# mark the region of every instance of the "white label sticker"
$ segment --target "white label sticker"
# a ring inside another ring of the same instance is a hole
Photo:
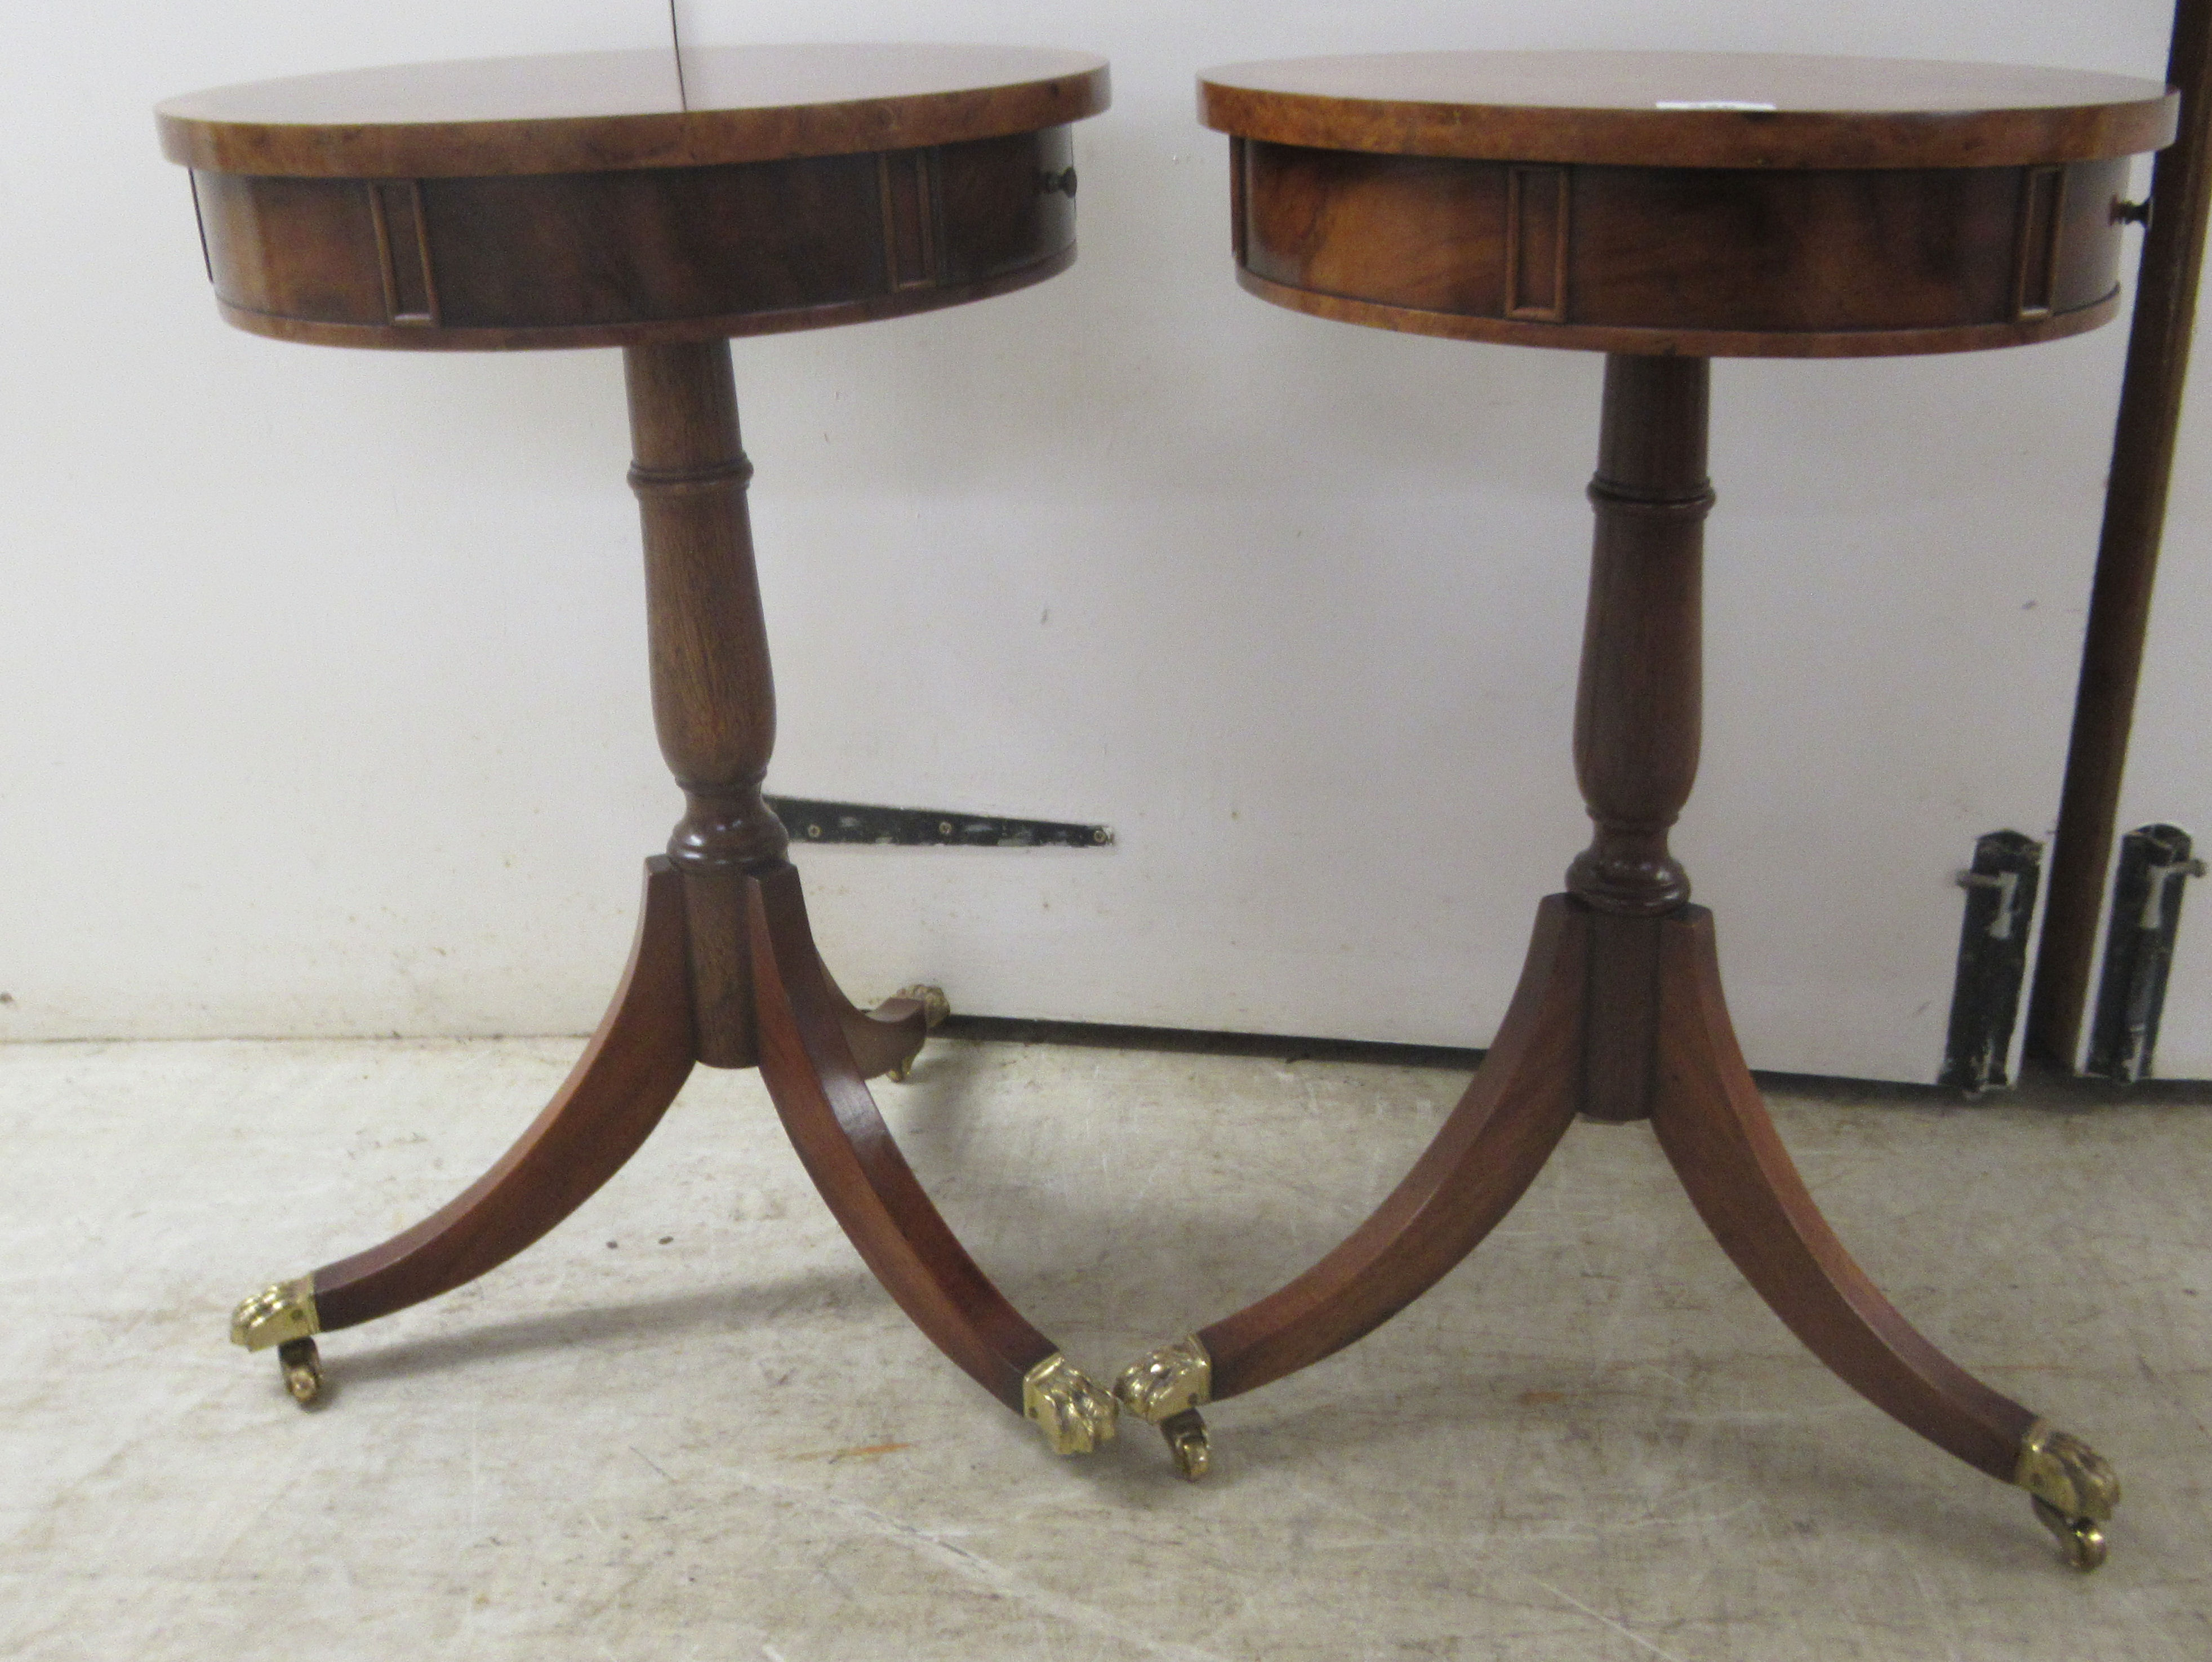
[[[1777,113],[1779,107],[1773,103],[1744,100],[1658,100],[1655,108],[1662,111],[1723,111],[1766,113]]]

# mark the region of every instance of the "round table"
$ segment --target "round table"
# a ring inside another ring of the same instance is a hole
[[[1796,1173],[1742,1060],[1723,1000],[1711,922],[1667,845],[1698,758],[1701,525],[1714,499],[1705,471],[1710,357],[1949,352],[2027,344],[2092,329],[2116,312],[2128,159],[2172,139],[2179,98],[2157,83],[2051,70],[1760,56],[1440,52],[1237,65],[1200,77],[1200,119],[1231,136],[1232,239],[1240,283],[1273,303],[1347,322],[1476,340],[1607,352],[1594,504],[1597,520],[1574,734],[1575,767],[1596,834],[1568,869],[1566,892],[1542,901],[1525,971],[1498,1036],[1463,1099],[1402,1184],[1351,1237],[1285,1288],[1132,1366],[1115,1384],[1126,1410],[1200,1437],[1198,1406],[1265,1385],[1348,1345],[1414,1300],[1469,1252],[1519,1198],[1574,1119],[1647,1120],[1705,1222],[1758,1291],[1824,1363],[1900,1422],[1990,1475],[2024,1486],[2077,1567],[2099,1563],[2118,1482],[2087,1446],[1969,1376],[1911,1328],[1846,1254]]]
[[[688,801],[665,855],[648,861],[639,937],[612,1007],[559,1095],[491,1171],[441,1210],[389,1241],[255,1294],[238,1309],[232,1336],[251,1349],[276,1346],[294,1396],[313,1402],[323,1387],[313,1335],[367,1322],[462,1285],[532,1244],[594,1192],[645,1140],[695,1065],[758,1067],[811,1177],[874,1274],[937,1345],[1066,1453],[1112,1435],[1115,1405],[1001,1295],[956,1239],[903,1161],[864,1081],[907,1068],[944,1001],[927,988],[864,1013],[845,1000],[817,957],[783,828],[761,799],[775,729],[773,686],[744,502],[748,481],[726,338],[896,316],[1003,294],[1062,271],[1075,256],[1071,124],[1107,107],[1107,66],[1088,53],[990,47],[822,46],[599,53],[404,66],[230,87],[168,100],[156,112],[165,154],[190,168],[208,271],[227,320],[277,340],[393,349],[623,348],[645,548],[653,709],[662,751]]]

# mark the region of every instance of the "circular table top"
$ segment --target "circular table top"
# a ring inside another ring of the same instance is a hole
[[[2158,82],[2098,73],[1998,65],[1776,55],[1553,52],[1438,52],[1249,63],[1207,71],[1199,78],[1199,114],[1206,125],[1249,139],[1317,148],[1477,159],[1680,167],[1861,168],[2022,166],[2123,156],[2160,149],[2174,137],[2179,96]]]
[[[939,145],[1042,130],[1099,113],[1109,101],[1107,62],[1093,54],[1040,48],[918,45],[685,47],[679,58],[671,50],[597,52],[395,66],[295,77],[216,88],[167,100],[155,112],[167,158],[203,171],[276,176],[418,178],[589,172],[726,164]]]

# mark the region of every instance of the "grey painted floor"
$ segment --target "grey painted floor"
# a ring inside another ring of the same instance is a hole
[[[2089,1578],[2063,1569],[2021,1496],[1934,1451],[1854,1397],[1802,1354],[1707,1239],[1644,1128],[1578,1127],[1528,1200],[1475,1257],[1396,1322],[1327,1364],[1214,1410],[1216,1476],[1186,1486],[1144,1427],[1100,1458],[1060,1462],[909,1330],[821,1210],[751,1075],[700,1075],[632,1168],[528,1256],[453,1297],[325,1342],[331,1399],[304,1413],[283,1396],[273,1364],[224,1342],[234,1300],[410,1223],[477,1173],[566,1073],[571,1042],[28,1045],[1,1051],[0,1655],[24,1659],[2174,1659],[2212,1657],[2212,1106],[1960,1106],[1914,1098],[1778,1097],[1782,1129],[1845,1239],[1906,1312],[1963,1363],[2101,1447],[2127,1485],[2109,1568]],[[1101,1373],[1268,1289],[1333,1243],[1395,1182],[1457,1093],[1457,1076],[1430,1068],[946,1042],[884,1101],[919,1169],[984,1265],[1080,1361]]]

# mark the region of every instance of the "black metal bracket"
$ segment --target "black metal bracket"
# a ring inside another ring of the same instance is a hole
[[[2153,824],[2124,835],[2114,880],[2104,959],[2084,1073],[2130,1084],[2150,1075],[2179,920],[2186,877],[2205,875],[2206,863],[2192,856],[2192,840],[2188,832],[2171,825]]]
[[[1966,892],[1945,1057],[1937,1083],[1973,1093],[2009,1083],[2008,1066],[2026,973],[2027,950],[2040,880],[2044,845],[2018,831],[2001,831],[1978,838],[1971,868],[1955,879]]]
[[[1113,845],[1116,837],[1110,826],[985,816],[949,810],[894,807],[769,795],[763,799],[784,825],[794,842],[817,843],[1012,848],[1060,847],[1093,849]]]

